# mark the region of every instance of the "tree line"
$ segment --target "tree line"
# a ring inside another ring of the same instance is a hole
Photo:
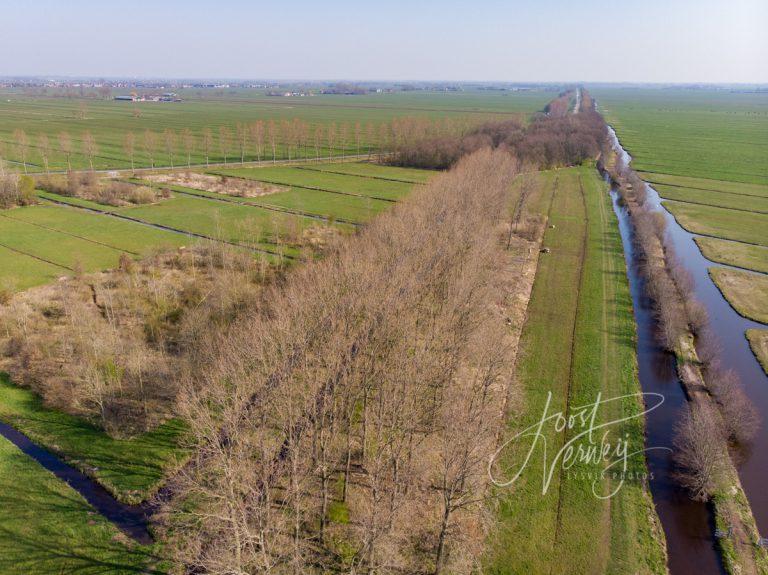
[[[471,572],[482,550],[487,480],[485,467],[503,421],[502,400],[512,389],[503,318],[492,303],[500,298],[499,272],[505,261],[500,219],[510,201],[511,180],[517,172],[517,162],[505,152],[484,150],[463,159],[452,172],[438,178],[321,261],[294,271],[285,283],[264,294],[262,306],[211,339],[205,353],[198,353],[182,395],[181,413],[194,423],[195,458],[172,485],[173,498],[167,503],[165,531],[178,564],[185,570],[224,573],[305,573],[315,569],[423,573]]]
[[[449,132],[435,133],[425,130],[411,130],[406,137],[393,142],[388,162],[394,165],[408,166],[431,169],[447,169],[468,153],[487,147],[504,149],[524,163],[546,169],[577,164],[587,158],[596,158],[604,146],[606,136],[604,122],[601,116],[590,107],[584,107],[580,113],[559,115],[539,114],[527,125],[517,120],[493,121],[461,126],[463,129]]]
[[[178,131],[168,128],[161,131],[146,129],[142,132],[127,131],[122,137],[121,151],[133,170],[139,165],[138,158],[150,167],[190,167],[201,160],[208,166],[212,161],[226,163],[243,163],[247,161],[270,161],[299,159],[318,160],[350,155],[367,156],[386,154],[417,134],[440,136],[460,133],[477,121],[466,119],[433,120],[409,117],[403,117],[380,123],[344,122],[340,123],[312,124],[297,118],[290,120],[260,120],[250,123],[238,122],[232,127],[223,125],[215,129],[208,127],[197,133],[186,127]],[[50,172],[54,156],[63,157],[68,171],[73,170],[73,159],[77,156],[84,158],[90,171],[94,169],[103,146],[90,130],[84,130],[77,139],[68,131],[61,131],[54,137],[44,132],[32,137],[22,128],[14,130],[6,156],[16,158],[25,174],[37,161],[46,173]]]

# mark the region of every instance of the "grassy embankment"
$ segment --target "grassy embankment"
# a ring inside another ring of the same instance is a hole
[[[152,548],[137,545],[129,540],[104,518],[94,512],[85,500],[76,492],[18,449],[4,438],[0,437],[0,571],[5,575],[42,575],[68,573],[108,573],[113,574],[156,573],[150,566],[152,560]]]
[[[32,169],[42,171],[42,159],[36,148],[39,134],[47,134],[52,148],[49,161],[51,169],[67,170],[67,159],[58,146],[58,134],[63,131],[70,134],[75,145],[71,160],[73,169],[85,169],[90,165],[82,147],[82,133],[90,131],[99,147],[93,162],[97,169],[126,169],[132,166],[124,147],[125,133],[132,132],[136,135],[135,162],[136,167],[150,167],[150,159],[143,145],[143,133],[149,129],[157,134],[155,165],[187,165],[187,154],[178,135],[187,127],[198,140],[190,159],[193,164],[205,164],[201,138],[204,128],[210,128],[215,141],[210,151],[210,162],[220,163],[225,159],[218,142],[221,127],[230,130],[228,162],[240,162],[240,156],[235,133],[237,124],[271,120],[277,123],[298,119],[313,126],[347,123],[350,127],[345,148],[341,144],[338,129],[333,151],[328,149],[325,140],[321,143],[320,156],[366,153],[377,145],[379,124],[404,116],[439,119],[452,118],[526,118],[532,113],[542,109],[553,96],[553,91],[512,92],[500,94],[478,91],[455,93],[421,91],[353,96],[320,95],[312,97],[267,97],[263,90],[231,90],[218,94],[210,90],[181,90],[180,95],[186,100],[180,103],[130,102],[76,98],[72,99],[25,95],[16,90],[5,89],[0,100],[0,144],[7,144],[7,159],[21,161],[20,151],[15,150],[13,132],[18,129],[24,129],[31,140],[26,159]],[[162,133],[166,128],[178,134],[170,159]],[[298,154],[315,157],[313,135],[312,142]],[[276,158],[287,158],[287,147],[278,142]],[[356,122],[363,124],[359,150],[354,128]],[[271,145],[267,144],[261,159],[272,159]],[[253,150],[248,150],[245,160],[257,160]],[[373,141],[368,137],[368,123],[374,126]]]
[[[525,389],[525,407],[521,415],[511,417],[508,436],[536,423],[542,414],[549,390],[553,394],[549,412],[572,410],[594,401],[599,392],[607,399],[640,392],[634,343],[634,323],[620,236],[604,184],[592,168],[581,168],[541,174],[554,196],[544,243],[552,251],[541,255],[521,342],[522,354],[517,369]],[[499,489],[498,530],[492,534],[487,564],[488,573],[577,573],[600,572],[627,573],[662,573],[666,571],[663,533],[657,521],[650,494],[642,482],[629,478],[615,496],[609,499],[597,499],[591,489],[605,494],[618,486],[616,478],[600,478],[600,465],[577,464],[567,470],[557,467],[547,493],[542,495],[541,445],[515,485]],[[606,422],[641,412],[641,403],[637,397],[607,404],[599,411],[598,422]],[[627,434],[631,451],[643,448],[643,418],[610,428],[610,442]],[[548,461],[576,433],[584,430],[578,426],[563,435],[548,425],[544,427]],[[507,450],[502,463],[515,471],[522,463],[528,443],[523,448]],[[643,457],[632,457],[627,472],[641,476],[646,469]]]
[[[704,256],[715,262],[763,273],[768,273],[768,132],[768,95],[706,90],[606,90],[597,91],[601,107],[610,123],[615,127],[623,145],[633,155],[633,167],[667,200],[664,204],[683,228],[698,236],[696,241]],[[766,322],[768,311],[764,276],[713,267],[709,273],[724,296],[739,313],[757,321]]]
[[[170,421],[151,431],[130,439],[114,439],[84,419],[46,408],[35,394],[11,383],[5,374],[0,373],[0,420],[12,426],[35,442],[60,455],[69,463],[95,479],[120,500],[129,503],[137,503],[149,497],[157,488],[168,470],[174,468],[184,455],[178,444],[184,432],[183,426],[177,421]]]

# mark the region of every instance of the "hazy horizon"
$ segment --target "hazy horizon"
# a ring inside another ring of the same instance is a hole
[[[470,7],[455,0],[444,2],[395,0],[385,5],[368,6],[341,0],[319,4],[298,0],[289,6],[256,4],[238,0],[225,0],[214,5],[198,0],[171,0],[161,5],[142,0],[127,4],[109,4],[86,0],[61,1],[43,0],[32,3],[13,2],[3,9],[4,23],[0,48],[7,56],[0,65],[0,76],[196,79],[201,78],[233,79],[394,81],[559,83],[768,84],[768,38],[763,29],[768,17],[768,3],[761,0],[735,0],[731,2],[682,0],[678,2],[590,0],[577,4],[563,0],[545,0],[534,3],[481,0]]]

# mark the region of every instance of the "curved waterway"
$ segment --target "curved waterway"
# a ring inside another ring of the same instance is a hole
[[[666,217],[667,232],[676,252],[695,281],[695,295],[706,307],[721,349],[721,363],[738,375],[746,392],[761,416],[762,425],[752,444],[738,454],[737,468],[761,533],[768,534],[768,491],[765,487],[768,468],[768,379],[750,349],[744,333],[747,328],[765,326],[742,317],[727,302],[708,275],[708,268],[717,264],[704,257],[693,240],[694,235],[684,230],[664,207],[657,191],[648,185],[647,202]],[[674,358],[660,348],[655,333],[656,325],[644,286],[644,280],[638,269],[638,260],[632,241],[632,231],[627,211],[619,204],[617,191],[612,189],[613,206],[619,221],[637,324],[639,376],[643,391],[663,393],[665,400],[663,406],[647,415],[647,447],[671,447],[675,422],[686,401],[676,373]],[[652,450],[646,455],[653,478],[650,484],[656,508],[666,534],[670,569],[673,574],[695,573],[700,574],[723,572],[715,544],[711,514],[705,504],[693,502],[675,483],[671,475],[673,464],[670,453],[660,450]],[[616,149],[628,164],[632,158],[621,146],[613,129],[609,129]]]
[[[29,438],[11,426],[0,422],[0,434],[41,465],[82,495],[93,508],[130,537],[142,544],[150,544],[153,540],[148,530],[148,507],[141,505],[130,505],[119,502],[99,484],[83,473],[67,464],[54,454],[32,442]]]

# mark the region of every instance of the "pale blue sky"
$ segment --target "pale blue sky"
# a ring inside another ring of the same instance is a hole
[[[550,81],[768,82],[768,0],[473,0],[380,0],[374,3],[361,0],[273,1],[217,0],[0,0],[0,75],[53,75],[338,79]]]

